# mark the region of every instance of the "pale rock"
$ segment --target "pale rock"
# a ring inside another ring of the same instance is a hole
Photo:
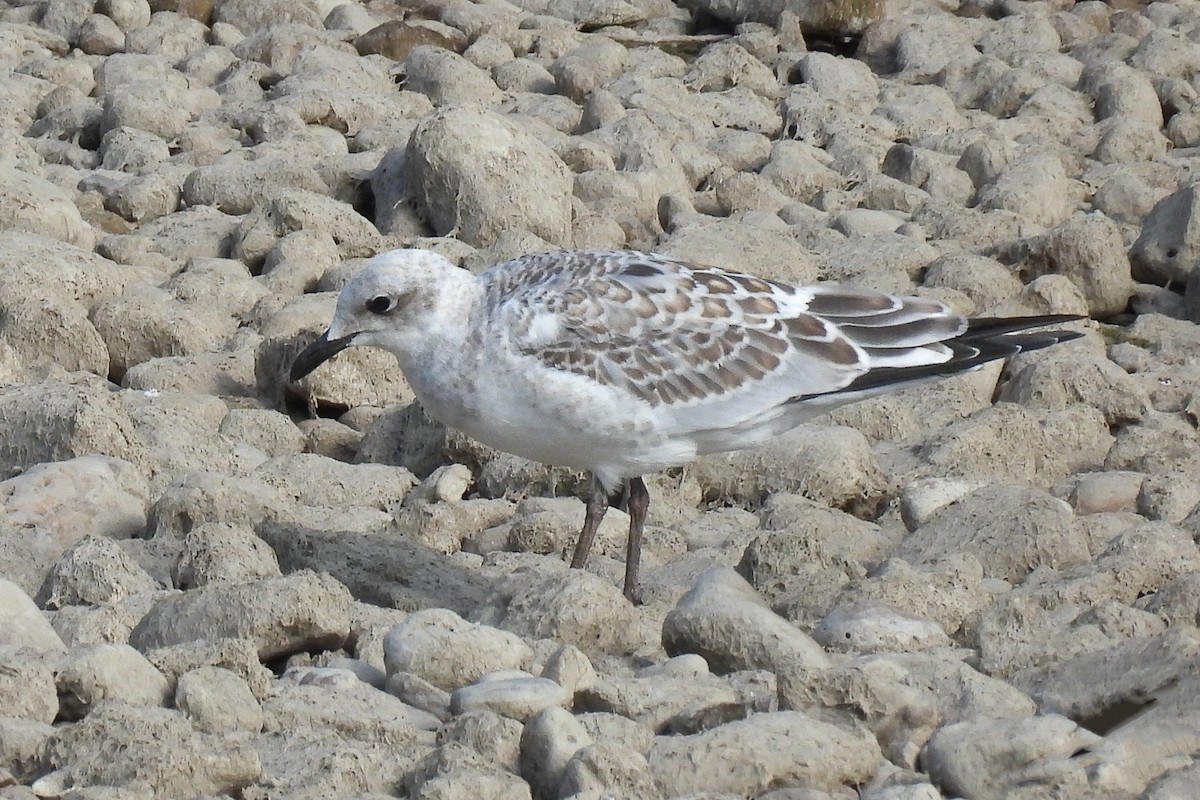
[[[717,673],[742,669],[776,669],[793,662],[820,666],[828,663],[825,654],[811,638],[771,611],[745,581],[730,569],[715,568],[702,575],[695,585],[668,614],[663,624],[662,641],[668,654],[695,653],[702,655]]]
[[[61,716],[66,719],[76,720],[84,718],[102,702],[113,701],[133,706],[161,707],[165,705],[170,696],[168,681],[141,653],[125,644],[95,644],[73,650],[56,676]]]
[[[468,622],[447,609],[430,609],[416,612],[390,631],[384,641],[384,657],[388,675],[403,672],[416,674],[445,690],[454,690],[498,670],[523,668],[533,656],[532,651],[518,636],[500,629]]]

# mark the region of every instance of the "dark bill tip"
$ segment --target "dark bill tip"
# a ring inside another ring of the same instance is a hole
[[[351,345],[354,337],[352,335],[330,340],[326,331],[301,352],[293,362],[290,371],[289,377],[292,382],[299,381],[308,375],[324,362]]]

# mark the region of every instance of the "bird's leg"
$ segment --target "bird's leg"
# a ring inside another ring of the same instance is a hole
[[[624,594],[631,603],[638,605],[641,601],[638,583],[642,534],[649,507],[650,497],[642,477],[635,477],[628,482],[627,510],[630,516],[630,526],[627,544],[626,564],[624,584]]]
[[[594,481],[593,492],[587,504],[584,523],[571,560],[571,568],[582,569],[585,565],[597,531],[600,524],[610,505],[610,498],[599,481]]]

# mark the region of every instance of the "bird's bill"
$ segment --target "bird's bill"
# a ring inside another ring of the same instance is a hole
[[[330,340],[328,329],[300,353],[293,362],[290,371],[289,379],[293,382],[301,380],[315,370],[320,365],[352,344],[354,334]]]

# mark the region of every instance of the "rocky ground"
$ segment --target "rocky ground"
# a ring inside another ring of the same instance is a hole
[[[1200,193],[1192,176],[1200,154],[1200,2],[974,0],[837,4],[774,0],[523,0],[342,3],[320,0],[3,0],[0,12],[0,797],[129,798],[768,798],[775,800],[987,798],[1193,798],[1200,781],[1200,433]],[[588,572],[565,568],[583,512],[579,477],[485,449],[425,417],[387,354],[350,350],[297,387],[283,377],[292,357],[329,321],[336,289],[375,251],[412,244],[436,249],[474,269],[523,253],[568,246],[639,247],[794,281],[837,280],[937,297],[967,314],[1088,313],[1084,338],[953,380],[842,409],[759,451],[710,458],[653,479],[643,607],[620,596],[625,516],[610,512]]]

